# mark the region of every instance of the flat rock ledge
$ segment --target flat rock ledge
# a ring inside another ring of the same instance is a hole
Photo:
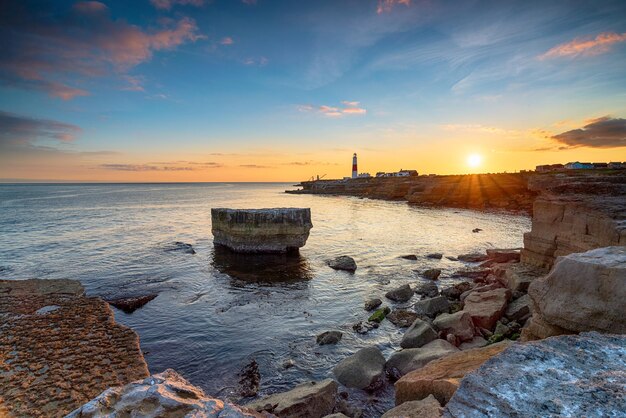
[[[282,253],[297,250],[305,245],[312,227],[310,208],[241,209],[213,208],[211,212],[212,222],[212,231],[214,238],[214,244],[224,246],[236,252],[249,253]]]
[[[459,387],[446,406],[444,416],[478,418],[497,416],[524,417],[559,417],[563,416],[578,417],[612,417],[623,416],[626,406],[626,336],[591,332],[578,335],[558,336],[535,342],[512,345],[501,353],[482,364],[478,369],[466,375]]]
[[[120,386],[149,375],[148,369],[140,349],[138,336],[130,329],[115,322],[113,312],[107,303],[98,298],[84,296],[84,290],[79,282],[70,280],[4,280],[0,281],[0,375],[0,416],[34,416],[61,417],[88,401],[109,387]]]
[[[103,392],[92,400],[69,414],[66,418],[124,417],[163,418],[189,418],[196,417],[211,418],[226,417],[230,418],[267,417],[274,417],[274,415],[263,413],[206,396],[202,390],[194,386],[173,370],[168,369],[163,372],[131,383],[121,387],[110,388]]]

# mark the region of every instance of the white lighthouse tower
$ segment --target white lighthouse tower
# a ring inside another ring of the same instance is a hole
[[[358,177],[357,159],[357,155],[355,152],[353,156],[352,169],[352,178],[354,179]]]

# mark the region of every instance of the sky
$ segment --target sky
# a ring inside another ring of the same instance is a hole
[[[415,168],[422,174],[453,174],[531,170],[535,165],[576,161],[626,161],[626,3],[622,1],[538,1],[334,0],[327,1],[231,0],[34,1],[0,1],[0,181],[106,181],[117,182],[168,181],[299,181],[318,175],[333,179],[351,175],[352,153],[358,153],[361,173]]]

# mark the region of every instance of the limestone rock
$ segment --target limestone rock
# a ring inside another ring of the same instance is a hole
[[[408,310],[400,309],[396,309],[386,316],[386,318],[395,325],[401,328],[406,328],[411,326],[419,316],[416,313]]]
[[[375,309],[382,304],[382,300],[379,298],[374,298],[367,300],[364,305],[364,309],[367,311],[370,311]]]
[[[462,342],[471,341],[474,337],[475,332],[471,314],[465,311],[460,311],[453,314],[444,313],[438,316],[433,322],[433,326],[438,330],[442,332],[444,337],[450,334],[454,334]]]
[[[624,392],[626,385],[626,335],[604,335],[593,332],[572,336],[554,337],[528,344],[515,344],[465,376],[458,389],[447,405],[444,417],[486,417],[495,415],[524,417],[539,416],[570,416],[574,417],[609,416],[622,416],[626,410],[626,396]]]
[[[132,416],[137,413],[146,418],[209,417],[229,416],[234,418],[255,417],[263,416],[255,411],[240,407],[224,401],[206,396],[202,390],[192,385],[173,370],[169,369],[161,373],[131,383],[121,387],[114,387],[108,389],[81,407],[70,413],[66,418],[89,418],[119,416]]]
[[[442,296],[437,296],[437,297],[425,299],[418,301],[414,306],[415,311],[419,315],[425,315],[433,318],[437,315],[444,312],[448,312],[450,308],[450,304],[446,297]]]
[[[510,320],[515,321],[522,321],[526,319],[530,314],[530,305],[531,303],[530,296],[526,294],[526,295],[512,301],[508,306],[505,312],[505,317]]]
[[[339,382],[348,387],[353,387],[359,389],[370,389],[379,385],[384,372],[385,359],[379,349],[375,347],[368,347],[360,350],[343,360],[334,367],[333,372]]]
[[[412,348],[400,350],[391,356],[385,365],[385,368],[390,376],[395,377],[403,376],[412,371],[423,367],[431,361],[459,351],[455,346],[444,340],[440,339],[436,339],[425,345],[419,348]]]
[[[341,270],[353,272],[357,269],[357,265],[355,261],[352,257],[346,256],[339,256],[334,259],[329,261],[329,266],[336,270]]]
[[[404,255],[400,256],[400,258],[408,260],[415,261],[417,260],[417,256],[413,254],[408,254],[410,255]]]
[[[464,282],[458,283],[450,287],[446,288],[441,291],[441,294],[447,298],[453,300],[459,300],[462,294],[471,290],[475,286],[466,281]]]
[[[508,301],[510,297],[510,291],[506,289],[496,289],[484,292],[472,292],[465,300],[464,310],[469,313],[475,326],[492,330],[497,322],[503,315],[506,309]]]
[[[481,348],[453,353],[447,356],[431,362],[422,368],[407,374],[395,383],[396,405],[409,401],[423,399],[432,394],[441,404],[447,403],[454,393],[465,375],[476,369],[486,361],[501,352],[512,344],[509,340]]]
[[[475,336],[471,341],[465,342],[459,345],[459,349],[463,350],[463,351],[486,346],[489,343],[484,338],[480,336]]]
[[[437,332],[426,322],[416,318],[415,320],[405,333],[400,344],[402,348],[418,348],[438,338]]]
[[[386,412],[381,418],[441,418],[443,411],[443,409],[437,399],[430,395],[428,397],[422,400],[406,402]]]
[[[429,269],[425,271],[422,274],[423,277],[429,280],[437,280],[439,277],[441,273],[441,269]]]
[[[339,331],[327,331],[321,334],[320,334],[316,337],[316,341],[318,345],[337,344],[342,338],[343,334]]]
[[[486,254],[476,253],[470,253],[468,254],[463,254],[458,256],[457,258],[459,261],[468,262],[480,262],[485,261],[489,258]]]
[[[106,300],[106,302],[128,314],[129,314],[142,307],[149,302],[154,299],[159,295],[155,294],[149,294],[145,295],[132,297],[115,298],[115,299]]]
[[[406,302],[411,299],[414,293],[410,286],[407,283],[386,293],[385,295],[387,298],[396,302]]]
[[[435,259],[439,260],[442,259],[443,255],[442,253],[429,253],[431,254],[427,254],[426,257],[431,259]]]
[[[491,283],[474,287],[467,291],[461,294],[459,298],[461,302],[464,302],[468,295],[469,296],[471,293],[476,292],[484,292],[496,289],[502,288],[502,287],[501,283],[497,282],[495,283]]]
[[[439,293],[438,288],[436,284],[432,282],[427,282],[418,285],[415,290],[416,294],[424,296],[430,298],[438,296]]]
[[[624,307],[626,296],[626,247],[605,247],[582,253],[576,253],[561,257],[557,261],[550,274],[543,278],[535,280],[529,288],[529,293],[533,306],[533,312],[538,312],[540,317],[548,324],[574,332],[597,331],[620,334],[626,333],[626,317]]]
[[[489,259],[490,260],[496,263],[500,263],[519,262],[520,260],[520,249],[487,249],[486,252]]]

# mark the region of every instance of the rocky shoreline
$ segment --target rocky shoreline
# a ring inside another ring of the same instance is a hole
[[[453,256],[475,266],[455,273],[460,282],[448,288],[439,288],[437,271],[422,272],[421,284],[407,283],[364,301],[363,320],[353,328],[356,333],[374,332],[383,320],[406,329],[399,349],[386,359],[377,346],[365,347],[338,363],[332,371],[334,378],[316,382],[304,382],[288,392],[274,394],[242,406],[211,398],[172,370],[149,377],[134,332],[114,323],[110,308],[98,298],[86,298],[76,281],[2,281],[0,287],[0,313],[3,319],[0,347],[3,360],[0,387],[10,387],[0,399],[0,412],[10,416],[36,415],[51,416],[96,416],[142,410],[142,416],[204,416],[361,417],[363,413],[351,403],[347,389],[375,395],[389,382],[394,382],[396,407],[384,413],[383,417],[477,417],[505,415],[530,416],[616,416],[626,409],[625,381],[626,359],[626,310],[623,303],[626,292],[626,175],[566,177],[542,176],[528,182],[535,198],[531,231],[525,235],[524,249],[491,249],[484,253]],[[329,268],[353,271],[359,267],[346,256],[340,260],[329,260]],[[317,338],[319,344],[342,344],[341,332],[330,330]],[[65,339],[44,330],[57,328],[70,337]],[[29,347],[45,347],[60,355],[49,361],[50,353]],[[404,307],[415,293],[421,297],[411,308]],[[61,378],[68,389],[52,393]],[[20,384],[26,377],[34,389]],[[423,256],[440,260],[442,253]],[[52,396],[35,397],[32,390]]]

